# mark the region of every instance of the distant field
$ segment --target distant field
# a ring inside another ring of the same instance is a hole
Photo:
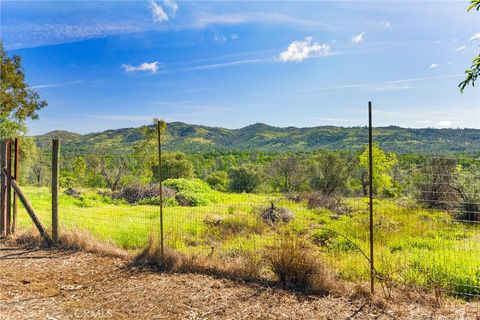
[[[251,255],[263,250],[279,238],[281,234],[293,233],[308,239],[342,278],[353,281],[366,280],[369,273],[368,262],[361,252],[368,253],[368,213],[367,198],[347,198],[344,204],[351,208],[350,212],[339,216],[326,209],[308,209],[306,203],[286,200],[280,195],[236,194],[219,193],[216,204],[197,207],[164,207],[164,227],[168,246],[188,254],[214,255],[223,259],[235,258],[244,255]],[[447,212],[425,210],[407,201],[393,200],[377,200],[375,204],[375,262],[377,271],[381,276],[398,281],[470,294],[480,294],[480,225],[455,222]],[[63,229],[86,230],[100,240],[113,242],[120,247],[135,250],[143,247],[151,236],[159,237],[159,208],[155,206],[129,204],[98,195],[93,191],[88,191],[78,199],[65,195],[61,196],[60,224]],[[47,188],[26,187],[25,190],[33,206],[45,224],[50,226],[50,195]],[[271,227],[258,218],[262,208],[267,208],[274,199],[275,205],[287,208],[294,213],[295,219],[287,224]],[[23,209],[19,215],[19,227],[30,228],[31,223]]]

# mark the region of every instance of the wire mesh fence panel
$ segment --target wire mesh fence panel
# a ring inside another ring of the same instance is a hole
[[[314,277],[323,277],[321,269],[337,279],[366,283],[370,278],[369,157],[367,145],[345,151],[321,149],[271,152],[263,151],[238,151],[178,152],[174,150],[163,150],[160,167],[155,133],[147,130],[143,139],[135,140],[130,149],[120,150],[106,147],[94,150],[63,150],[60,159],[60,234],[80,234],[101,242],[108,242],[121,248],[138,252],[149,246],[158,247],[163,240],[166,250],[181,255],[185,264],[200,264],[204,270],[215,267],[265,279],[279,278],[284,282],[291,282],[303,272]],[[373,145],[373,228],[375,276],[385,291],[398,285],[413,285],[468,297],[480,297],[480,184],[480,161],[477,155],[452,155],[440,156],[394,153],[379,145]],[[24,167],[20,181],[42,221],[49,229],[51,225],[51,151],[37,153]],[[23,212],[18,222],[23,228],[32,224]]]

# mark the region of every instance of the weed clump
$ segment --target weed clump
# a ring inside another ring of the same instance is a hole
[[[273,226],[280,223],[287,223],[293,220],[294,219],[294,215],[291,211],[286,208],[282,207],[276,207],[272,201],[271,205],[267,208],[262,210],[260,214],[260,216],[265,223],[271,226]]]
[[[329,274],[326,266],[317,254],[313,250],[306,241],[300,238],[292,236],[288,236],[269,248],[266,257],[266,261],[282,286],[286,288],[311,293],[326,293],[332,290],[332,278]]]

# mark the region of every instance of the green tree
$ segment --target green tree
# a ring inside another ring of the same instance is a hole
[[[342,159],[338,154],[332,153],[327,153],[319,156],[314,162],[309,173],[310,177],[310,184],[312,189],[318,191],[327,196],[330,196],[338,193],[346,189],[346,187],[350,171],[350,167],[346,160]]]
[[[393,183],[392,173],[391,171],[393,167],[398,162],[394,153],[387,153],[382,150],[375,144],[372,149],[373,165],[373,190],[374,194],[391,194]],[[361,174],[361,182],[364,195],[367,195],[368,189],[368,179],[369,157],[369,151],[368,146],[359,157],[359,162],[362,173]]]
[[[174,179],[179,178],[194,178],[194,170],[193,165],[186,155],[180,152],[171,153],[173,152],[162,153],[162,165],[161,169],[162,177],[162,181],[172,178]],[[153,173],[153,181],[158,183],[158,165],[154,165],[152,169]]]
[[[473,59],[471,67],[465,71],[466,76],[464,81],[462,81],[459,85],[460,91],[463,92],[466,86],[470,85],[475,86],[475,82],[479,76],[480,74],[480,54]],[[480,11],[480,0],[470,0],[470,5],[467,10],[467,12],[472,10],[473,9],[477,9],[475,10]]]
[[[261,181],[261,177],[259,173],[255,167],[251,165],[243,165],[239,167],[233,167],[229,169],[228,174],[230,182],[230,190],[234,192],[244,192],[251,193],[260,185]]]
[[[296,157],[290,156],[283,156],[273,161],[271,165],[267,167],[265,171],[266,175],[270,178],[273,188],[281,192],[292,192],[300,190],[304,184],[305,180],[306,180],[304,167],[300,164]]]
[[[9,57],[4,49],[2,41],[0,44],[0,57],[1,61],[0,70],[0,103],[1,107],[0,112],[0,140],[10,139],[26,132],[25,119],[38,119],[37,111],[47,106],[47,102],[40,99],[39,94],[30,88],[25,81],[25,77],[24,70],[21,64],[21,57],[17,55]]]
[[[215,171],[208,175],[207,179],[206,177],[206,182],[214,189],[220,191],[227,191],[229,182],[227,172],[223,171]]]

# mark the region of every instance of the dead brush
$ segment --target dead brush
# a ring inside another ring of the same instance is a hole
[[[269,248],[266,254],[266,261],[277,278],[279,282],[284,288],[296,290],[309,293],[315,293],[324,294],[328,293],[334,289],[334,281],[325,264],[310,246],[306,240],[295,236],[287,236]]]
[[[131,262],[130,266],[135,267],[153,269],[151,270],[166,272],[191,273],[203,274],[243,281],[256,281],[261,280],[261,272],[263,269],[263,259],[259,256],[253,253],[243,255],[234,259],[226,260],[213,257],[189,256],[169,248],[165,248],[163,254],[157,240],[151,238],[146,248],[139,253]]]
[[[63,231],[59,236],[58,242],[53,245],[53,248],[75,251],[82,251],[110,257],[123,258],[129,258],[131,255],[126,251],[119,248],[113,243],[107,242],[103,242],[94,238],[91,234],[85,231]],[[48,245],[35,229],[29,229],[28,230],[20,231],[8,241],[12,244],[28,247],[34,247],[47,248]]]

